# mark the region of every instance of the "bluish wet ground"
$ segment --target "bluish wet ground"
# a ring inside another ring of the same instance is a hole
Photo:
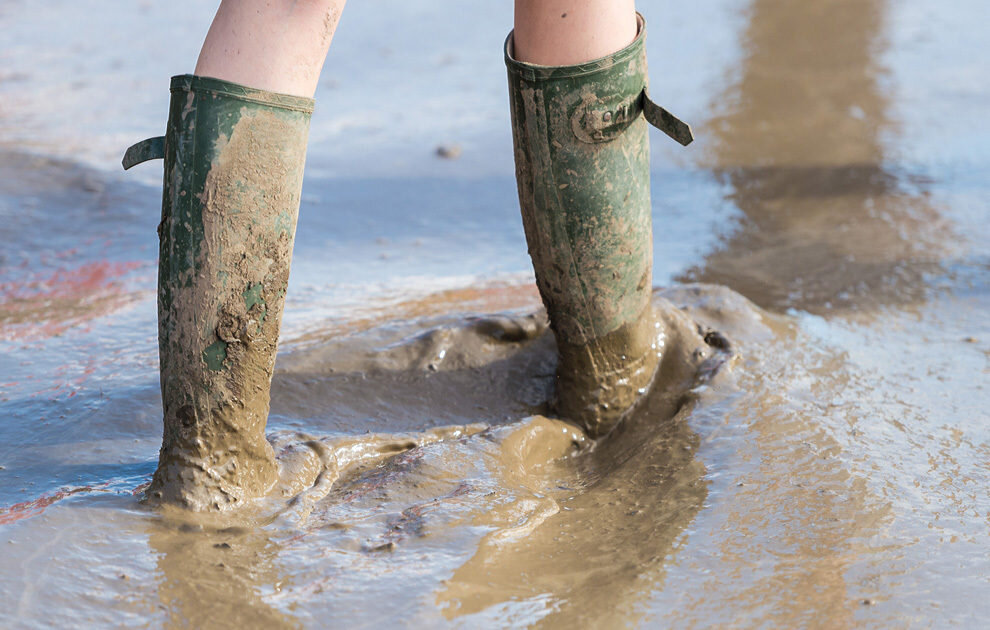
[[[728,286],[791,323],[790,332],[750,346],[734,399],[686,420],[702,443],[694,456],[706,469],[707,497],[631,607],[629,623],[689,625],[959,625],[976,628],[986,616],[990,538],[990,439],[987,391],[990,313],[990,129],[980,121],[990,105],[985,30],[990,10],[974,1],[943,8],[921,2],[832,0],[806,9],[764,0],[670,5],[642,0],[637,7],[648,19],[652,95],[695,127],[697,142],[685,150],[654,133],[652,162],[656,285],[692,278]],[[130,520],[131,494],[154,470],[160,438],[154,286],[161,173],[156,162],[123,174],[118,161],[126,145],[163,131],[170,75],[190,72],[214,7],[191,1],[119,5],[79,2],[0,2],[0,227],[0,535],[4,624],[45,625],[45,585],[54,585],[58,551],[23,546],[71,528],[78,508],[82,532]],[[530,281],[531,272],[516,204],[502,47],[512,16],[508,4],[353,2],[344,14],[318,90],[283,338],[286,353],[337,323],[439,290]],[[551,594],[490,607],[479,617],[491,624],[538,617],[560,605]],[[154,553],[134,534],[105,541],[92,560],[126,553],[155,576]],[[52,587],[60,619],[78,621],[94,602],[85,592]],[[296,594],[300,620],[312,626],[319,606]],[[66,554],[80,567],[83,546],[66,534]],[[850,38],[830,46],[819,39],[832,25]],[[440,145],[461,147],[457,160],[437,156]],[[121,605],[133,621],[161,618]],[[284,428],[300,418],[277,416],[271,428]],[[261,598],[278,608],[278,597],[262,588]]]

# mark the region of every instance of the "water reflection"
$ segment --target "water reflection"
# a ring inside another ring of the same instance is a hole
[[[723,247],[686,274],[686,278],[728,285],[763,306],[779,310],[794,307],[819,313],[841,308],[863,311],[880,304],[913,302],[924,298],[926,288],[923,277],[936,269],[949,244],[949,229],[924,192],[924,181],[900,172],[885,159],[885,139],[897,132],[883,88],[884,70],[879,60],[884,47],[883,32],[886,3],[880,0],[831,0],[811,4],[774,0],[755,0],[751,5],[740,78],[718,101],[723,112],[709,127],[715,139],[708,165],[731,185],[730,197],[744,215],[737,230]]]
[[[279,548],[270,539],[265,529],[252,523],[245,523],[243,513],[233,519],[216,516],[183,514],[166,510],[163,517],[152,522],[148,533],[149,547],[156,556],[159,580],[157,593],[161,606],[167,613],[167,626],[176,628],[239,627],[294,628],[300,626],[296,620],[264,601],[278,594],[286,584],[287,578],[279,567],[278,558]]]
[[[744,214],[736,231],[720,249],[687,274],[688,278],[727,285],[770,310],[799,309],[864,321],[882,321],[888,305],[915,309],[929,298],[928,274],[942,270],[941,262],[951,250],[951,231],[925,193],[926,182],[899,170],[886,155],[897,130],[884,89],[884,25],[888,7],[883,0],[829,0],[812,4],[774,0],[754,0],[750,6],[740,78],[718,99],[723,113],[712,122],[713,144],[707,165],[730,185],[730,198]],[[697,592],[679,598],[681,620],[716,619],[782,627],[813,626],[848,627],[869,613],[871,604],[887,596],[881,587],[892,570],[889,559],[899,553],[897,543],[878,544],[875,539],[895,518],[888,496],[876,493],[872,477],[894,450],[865,463],[859,433],[897,425],[896,408],[870,408],[869,423],[859,425],[848,398],[874,399],[883,376],[859,372],[849,353],[857,350],[810,337],[796,322],[766,316],[774,329],[770,342],[742,344],[747,363],[739,375],[743,396],[730,416],[746,431],[734,447],[747,453],[731,467],[739,482],[706,516],[709,525],[723,523],[704,544],[720,555],[719,575],[699,575]],[[663,594],[653,602],[658,611],[672,600]]]

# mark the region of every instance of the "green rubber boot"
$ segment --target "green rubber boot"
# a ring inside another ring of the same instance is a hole
[[[130,148],[124,158],[124,169],[149,159],[165,157],[158,288],[159,341],[164,433],[158,468],[146,495],[150,501],[174,504],[197,510],[220,510],[267,492],[276,482],[277,468],[272,448],[265,436],[270,388],[288,278],[301,191],[312,99],[271,93],[212,78],[185,75],[172,78],[167,136],[149,139]]]
[[[644,20],[639,16],[639,34],[633,43],[612,55],[580,65],[551,67],[523,63],[512,58],[512,33],[506,41],[505,56],[508,74],[517,182],[524,227],[538,287],[557,341],[559,356],[555,407],[558,414],[581,425],[592,437],[609,433],[652,383],[660,357],[662,329],[651,307],[652,245],[648,121],[684,145],[692,141],[690,128],[648,99]]]

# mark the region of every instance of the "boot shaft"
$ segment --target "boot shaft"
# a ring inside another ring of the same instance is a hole
[[[611,431],[651,384],[659,360],[662,332],[652,309],[652,232],[647,121],[685,145],[692,140],[690,128],[648,99],[644,20],[638,15],[639,31],[635,40],[622,50],[597,60],[571,66],[547,67],[516,61],[512,55],[512,35],[506,40],[505,57],[508,73],[517,183],[524,228],[537,282],[557,342],[559,358],[555,406],[558,414],[580,424],[592,437]]]
[[[163,370],[166,366],[168,341],[198,336],[200,361],[193,371],[224,373],[237,368],[228,355],[252,347],[278,329],[297,220],[312,100],[261,91],[216,79],[185,75],[172,78],[168,130],[166,135],[159,271],[159,329]],[[176,291],[183,291],[185,297],[176,304]],[[229,374],[233,381],[251,375]],[[187,302],[191,296],[197,296],[195,305]]]
[[[312,99],[270,93],[216,79],[185,75],[172,78],[168,125],[164,142],[147,141],[129,149],[125,167],[164,153],[164,173],[158,287],[159,342],[164,429],[159,466],[147,495],[153,500],[178,504],[195,509],[220,509],[265,492],[275,483],[276,464],[265,434],[271,384],[298,213]]]
[[[604,336],[636,318],[648,304],[651,285],[652,249],[649,178],[649,149],[646,123],[642,116],[642,95],[646,86],[645,29],[642,25],[635,42],[613,55],[575,66],[548,67],[519,62],[512,58],[512,36],[507,39],[505,52],[508,75],[518,191],[527,240],[537,277],[538,286],[558,340],[582,344]]]

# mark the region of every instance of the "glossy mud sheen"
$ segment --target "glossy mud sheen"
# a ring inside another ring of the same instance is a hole
[[[51,64],[2,75],[0,226],[0,626],[302,627],[351,626],[480,627],[980,627],[989,615],[987,559],[990,554],[990,437],[987,420],[990,138],[980,120],[989,105],[983,3],[934,8],[915,2],[830,0],[813,5],[775,0],[679,7],[677,17],[658,19],[665,8],[642,0],[636,4],[650,22],[651,96],[692,123],[698,139],[687,152],[651,136],[655,256],[653,301],[665,330],[659,385],[609,439],[595,442],[548,414],[557,354],[532,279],[516,199],[501,47],[511,16],[495,2],[456,29],[436,29],[455,3],[395,8],[395,16],[355,3],[344,16],[318,96],[267,438],[281,466],[272,494],[217,516],[149,508],[138,501],[155,469],[161,433],[154,288],[160,172],[149,166],[118,176],[119,148],[160,131],[165,109],[144,101],[123,113],[100,100],[104,118],[87,112],[107,87],[162,99],[164,80],[195,55],[196,4],[114,9],[106,33],[171,22],[190,30],[188,47],[157,67],[153,59],[184,41],[169,30],[170,46],[135,47],[119,59],[92,54],[75,93],[54,69],[77,58],[68,43]],[[0,50],[20,51],[27,39],[94,7],[79,1],[50,8],[0,5],[16,28],[3,29]],[[76,144],[67,144],[63,117],[40,115],[57,87],[61,107],[83,122]],[[395,32],[395,53],[369,48],[361,32]],[[415,69],[447,98],[432,100],[401,76]],[[456,140],[464,150],[457,160],[434,160],[435,145]],[[424,31],[447,57],[422,50]],[[148,128],[121,130],[121,121],[137,117]],[[403,118],[416,94],[422,117]]]

